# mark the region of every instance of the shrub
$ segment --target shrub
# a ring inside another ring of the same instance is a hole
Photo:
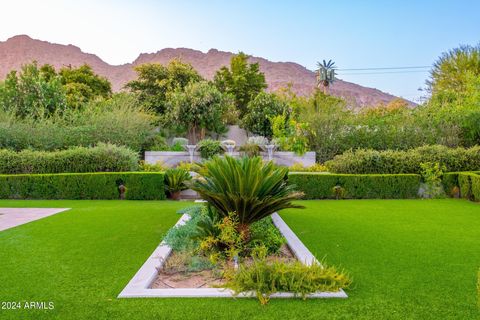
[[[446,167],[446,171],[472,171],[480,169],[480,146],[476,146],[468,149],[462,148],[450,148],[443,146],[426,146],[405,151],[396,151],[390,150],[384,151],[366,150],[348,151],[341,155],[336,156],[333,160],[327,161],[326,165],[331,172],[340,173],[368,174],[375,173],[387,173],[391,174],[404,173],[421,173],[421,163],[428,162],[435,162]]]
[[[76,146],[90,147],[102,142],[125,146],[137,152],[145,149],[155,142],[155,117],[149,112],[139,107],[137,101],[132,95],[124,94],[115,94],[111,99],[99,101],[92,101],[81,109],[68,110],[62,115],[55,114],[49,117],[28,118],[20,119],[6,115],[0,110],[0,148],[10,149],[18,151],[26,149],[51,151],[67,149]]]
[[[110,172],[108,173],[74,173],[52,174],[31,174],[9,175],[0,175],[0,198],[9,199],[119,199],[119,193],[118,186],[122,184],[127,187],[126,195],[126,199],[137,200],[158,200],[165,199],[164,185],[163,181],[164,177],[163,173],[123,172]]]
[[[458,190],[459,195],[463,198],[476,201],[480,201],[480,175],[475,172],[451,172],[443,175],[442,182],[445,189],[450,196],[458,196],[456,191]]]
[[[47,151],[38,151],[26,150],[18,152],[7,150],[0,150],[0,174],[7,174],[49,173],[78,172],[104,172],[127,171],[134,171],[138,169],[138,155],[134,152],[124,147],[101,143],[97,146],[92,148],[76,147],[66,150],[49,152]]]
[[[287,120],[287,117],[284,115],[280,115],[273,118],[273,138],[272,140],[273,144],[277,145],[280,150],[285,151],[293,151],[296,155],[301,155],[305,154],[308,150],[309,144],[308,140],[306,136],[307,129],[307,125],[304,123],[300,123],[293,119]]]
[[[283,209],[290,208],[303,208],[291,202],[302,195],[294,191],[295,186],[287,184],[286,177],[289,169],[275,166],[272,162],[263,163],[260,157],[235,159],[229,156],[223,158],[216,157],[200,166],[201,178],[193,181],[192,188],[199,193],[201,197],[209,202],[222,216],[226,217],[233,212],[238,216],[239,223],[243,225],[252,223]]]
[[[158,161],[154,164],[152,164],[148,163],[143,160],[142,159],[139,163],[139,171],[150,172],[161,172],[166,171],[169,167],[163,162],[162,161]]]
[[[190,173],[184,169],[178,168],[172,168],[174,169],[169,169],[165,171],[165,190],[172,195],[180,191],[188,189],[185,183],[186,181],[191,179]]]
[[[169,148],[165,137],[159,134],[156,134],[152,139],[148,148],[148,151],[167,151]]]
[[[440,198],[445,197],[445,193],[442,184],[441,178],[445,169],[445,165],[441,165],[438,163],[426,162],[420,164],[422,171],[421,173],[424,183],[421,189],[424,189],[423,196],[427,198]]]
[[[176,137],[172,139],[172,145],[178,145],[182,147],[188,145],[189,143],[188,139],[181,137]]]
[[[251,235],[250,243],[247,245],[252,249],[260,246],[264,246],[267,250],[267,254],[273,254],[278,253],[282,245],[286,243],[286,240],[275,226],[272,221],[271,217],[267,217],[253,223],[252,224],[250,229]]]
[[[471,175],[470,180],[471,178],[471,190],[474,201],[480,201],[480,175],[474,174],[476,175]]]
[[[477,305],[480,310],[480,267],[477,273]]]
[[[178,251],[191,251],[198,245],[198,241],[192,237],[197,227],[197,223],[202,219],[202,212],[205,207],[203,206],[191,206],[176,212],[182,214],[186,213],[190,215],[191,219],[184,224],[175,226],[169,230],[165,236],[163,241],[170,246],[173,250]]]
[[[459,173],[458,176],[458,182],[460,190],[461,197],[470,200],[474,200],[472,190],[472,184],[471,177],[475,175],[472,173]]]
[[[194,171],[198,170],[198,165],[195,163],[188,162],[182,161],[181,162],[177,164],[176,168],[181,169],[183,169],[190,172],[190,171]]]
[[[259,145],[254,143],[245,143],[247,144],[243,144],[239,149],[243,154],[244,155],[248,157],[253,157],[260,156],[260,153],[261,149]]]
[[[216,230],[215,234],[210,235],[201,239],[199,247],[202,252],[208,255],[211,262],[215,264],[217,263],[219,259],[227,259],[232,261],[238,257],[244,250],[245,244],[248,240],[248,233],[244,230],[240,231],[238,217],[235,213],[230,213],[229,215],[221,218],[215,225]]]
[[[314,293],[319,291],[324,292],[336,292],[343,288],[347,288],[351,282],[349,276],[333,267],[315,263],[311,265],[305,265],[299,261],[287,263],[279,261],[268,262],[266,258],[261,256],[256,256],[252,265],[241,265],[239,271],[232,274],[224,286],[233,290],[235,294],[248,291],[254,291],[257,297],[262,305],[267,304],[271,295],[280,292],[291,292],[299,296],[306,300],[308,294]]]
[[[339,183],[338,175],[325,174],[303,173],[290,173],[288,176],[288,182],[296,186],[298,190],[302,191],[304,194],[304,199],[327,199],[334,198],[334,194],[332,192],[333,187],[335,187]]]
[[[236,216],[231,214],[227,217],[222,218],[212,206],[205,206],[201,211],[196,223],[196,228],[191,235],[191,239],[200,242],[200,248],[203,253],[207,253],[213,261],[223,258],[228,258],[232,259],[236,256],[246,256],[251,252],[260,246],[266,249],[268,254],[272,254],[277,253],[286,241],[274,224],[271,218],[267,217],[251,224],[249,233],[244,230],[238,230],[238,220]]]
[[[292,172],[324,172],[328,171],[327,167],[321,164],[317,163],[314,164],[314,165],[306,167],[301,164],[302,163],[296,162],[291,166],[289,167],[289,171]]]
[[[338,186],[343,188],[343,197],[355,199],[371,199],[375,198],[386,199],[416,198],[420,184],[420,175],[411,174],[383,175],[360,175],[338,174],[306,173],[291,173],[288,177],[289,183],[297,186],[297,189],[305,194],[304,199],[335,199],[337,195],[334,190],[334,187]]]
[[[458,180],[458,172],[451,172],[447,173],[444,173],[442,177],[442,184],[444,189],[447,194],[448,195],[453,197],[456,196],[458,190],[457,189],[459,185]]]
[[[204,159],[210,159],[216,155],[221,154],[225,151],[224,150],[221,145],[220,141],[209,139],[205,139],[201,141],[200,141],[198,145],[198,149],[200,152],[201,157]]]
[[[480,175],[472,172],[461,172],[457,173],[458,185],[460,189],[460,193],[462,198],[468,199],[474,201],[480,201]]]
[[[284,115],[288,121],[290,114],[290,109],[287,103],[281,100],[275,93],[260,92],[254,99],[250,101],[247,107],[247,112],[242,120],[242,124],[245,129],[252,133],[270,138],[272,138],[274,133],[272,126],[273,124],[273,119],[277,116]]]

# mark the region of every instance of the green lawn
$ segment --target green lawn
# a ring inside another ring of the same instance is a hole
[[[0,201],[0,207],[72,207],[72,210],[5,231],[0,232],[0,301],[53,301],[56,309],[44,311],[20,310],[0,310],[0,319],[282,319],[480,319],[480,314],[476,304],[476,276],[480,263],[480,205],[467,200],[380,200],[340,201],[302,201],[308,209],[284,211],[281,215],[309,248],[320,258],[326,257],[327,262],[348,269],[354,280],[354,287],[348,291],[350,298],[343,300],[273,300],[264,308],[254,299],[117,299],[116,297],[160,241],[162,235],[180,218],[174,211],[187,204],[179,202],[158,201]]]

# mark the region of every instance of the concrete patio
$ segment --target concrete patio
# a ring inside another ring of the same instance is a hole
[[[0,231],[1,231],[20,225],[33,221],[47,217],[57,213],[65,211],[71,208],[0,208]]]

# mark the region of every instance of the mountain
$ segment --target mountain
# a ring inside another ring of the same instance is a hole
[[[77,66],[85,63],[91,66],[95,72],[108,78],[111,82],[114,91],[120,91],[125,84],[136,77],[133,67],[145,63],[160,63],[164,64],[174,58],[178,58],[193,65],[201,75],[208,79],[212,79],[216,71],[222,66],[228,65],[233,53],[211,49],[206,53],[196,50],[184,48],[173,49],[169,48],[163,49],[154,53],[141,53],[134,62],[121,65],[111,65],[105,62],[95,55],[83,52],[80,48],[70,44],[64,45],[33,39],[26,35],[18,35],[0,43],[0,79],[4,79],[7,73],[12,70],[19,70],[22,65],[35,60],[40,64],[48,63],[57,68],[68,65]],[[268,89],[272,91],[292,83],[293,92],[303,95],[309,94],[314,90],[316,81],[315,73],[296,63],[290,62],[273,62],[260,57],[251,57],[250,62],[259,62],[261,71],[265,73]],[[388,102],[397,97],[373,88],[369,88],[341,80],[337,80],[331,87],[330,94],[343,97],[353,105],[362,106],[376,104],[380,102]]]

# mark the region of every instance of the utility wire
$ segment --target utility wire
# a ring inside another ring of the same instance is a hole
[[[355,72],[339,73],[336,75],[366,75],[385,74],[390,74],[409,73],[422,73],[429,72],[429,70],[406,70],[404,71],[395,71],[375,72]]]
[[[377,70],[391,70],[410,69],[420,69],[431,68],[431,66],[405,66],[403,67],[384,67],[364,68],[354,68],[340,69],[336,69],[334,70],[341,71],[358,71]]]

